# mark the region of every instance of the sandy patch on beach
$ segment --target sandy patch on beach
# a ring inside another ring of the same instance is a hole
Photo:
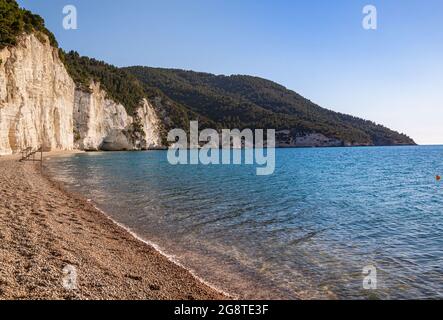
[[[127,232],[116,225],[89,203],[81,198],[66,192],[40,174],[39,167],[31,162],[19,163],[16,157],[0,158],[0,299],[224,299],[224,296],[200,282],[186,270],[178,266],[159,253],[155,249],[136,239]]]

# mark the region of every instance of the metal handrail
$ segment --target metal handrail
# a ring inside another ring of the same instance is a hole
[[[22,157],[21,157],[19,161],[21,162],[26,161],[37,161],[41,162],[41,166],[43,166],[43,147],[41,146],[37,147],[39,148],[33,149],[32,147],[28,147],[24,149],[21,150]],[[40,159],[36,159],[35,154],[37,153],[40,152]],[[32,160],[31,158],[32,156]]]

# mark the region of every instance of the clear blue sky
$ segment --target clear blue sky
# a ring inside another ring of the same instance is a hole
[[[421,144],[443,144],[443,0],[366,0],[289,0],[285,1],[241,0],[92,0],[52,0],[48,1],[18,0],[20,5],[44,17],[49,29],[54,32],[62,48],[100,59],[118,66],[141,65],[178,68],[222,74],[245,74],[261,76],[280,83],[326,108],[367,118],[409,135]],[[378,10],[378,31],[367,31],[362,28],[362,8],[367,4],[374,4]],[[62,26],[62,8],[68,4],[76,5],[78,12],[78,30],[64,30]]]

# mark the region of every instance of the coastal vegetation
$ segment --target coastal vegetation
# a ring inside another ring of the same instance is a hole
[[[19,7],[15,0],[0,0],[0,49],[10,45],[16,45],[18,36],[24,33],[36,33],[37,36],[43,34],[47,36],[52,46],[59,47],[55,37],[45,26],[44,19],[40,16]]]
[[[166,134],[170,129],[177,128],[185,128],[188,132],[189,121],[194,120],[199,120],[202,128],[212,128],[217,126],[214,122],[173,100],[166,96],[162,91],[157,88],[146,85],[141,82],[133,75],[126,70],[89,57],[81,56],[76,51],[71,51],[66,53],[62,52],[62,59],[69,73],[78,87],[84,91],[88,91],[91,81],[99,82],[102,87],[106,92],[109,98],[123,105],[129,115],[133,115],[143,98],[150,101],[162,119],[163,126],[161,134],[164,143],[166,144]]]
[[[325,109],[296,93],[274,82],[261,78],[243,75],[227,76],[173,69],[163,69],[138,66],[126,68],[119,68],[99,60],[82,56],[74,51],[64,52],[59,48],[60,56],[77,87],[88,92],[92,80],[98,82],[110,98],[123,105],[129,115],[133,115],[143,98],[150,101],[162,119],[162,136],[165,141],[166,132],[173,128],[188,129],[190,120],[198,120],[201,128],[228,129],[239,128],[289,130],[293,135],[315,133],[320,133],[328,137],[337,139],[351,145],[385,145],[414,144],[413,140],[407,136],[370,121]],[[37,37],[47,36],[54,47],[58,47],[55,37],[45,26],[44,20],[39,16],[19,7],[15,0],[0,0],[0,47],[15,45],[21,33],[35,33]]]
[[[115,101],[124,105],[128,112],[128,114],[132,114],[138,106],[140,102],[145,96],[145,90],[136,79],[123,70],[99,60],[83,57],[73,50],[63,54],[63,60],[69,73],[78,87],[88,92],[91,81],[99,82],[110,98]]]
[[[406,136],[370,121],[325,109],[296,93],[274,82],[256,77],[241,75],[224,76],[190,71],[144,67],[137,66],[126,69],[146,85],[158,88],[171,98],[190,109],[212,120],[224,128],[274,128],[278,130],[293,130],[300,133],[307,133],[318,132],[330,137],[334,137],[355,144],[389,145],[394,144],[414,144],[413,140]]]

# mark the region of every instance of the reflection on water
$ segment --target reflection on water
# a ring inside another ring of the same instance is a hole
[[[140,236],[157,244],[203,278],[227,291],[251,298],[443,298],[443,183],[435,182],[435,175],[443,172],[443,147],[395,147],[390,148],[277,149],[275,174],[271,176],[255,176],[255,167],[242,165],[222,166],[173,166],[168,163],[165,151],[81,154],[53,159],[49,162],[50,173],[70,189],[79,192],[92,199],[114,219],[130,228]],[[377,268],[378,290],[363,290],[363,267],[374,264]]]

